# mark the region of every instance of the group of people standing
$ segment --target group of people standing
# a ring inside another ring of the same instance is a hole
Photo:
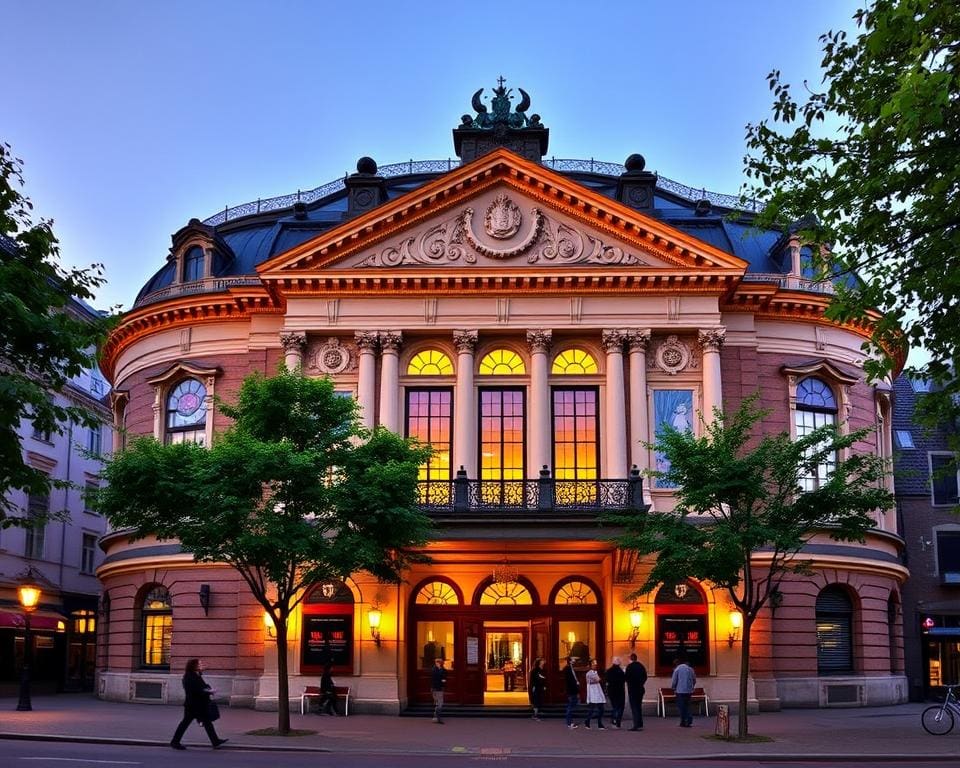
[[[614,657],[611,666],[606,672],[606,694],[596,659],[592,659],[585,678],[586,688],[587,716],[583,725],[590,729],[592,720],[596,719],[598,729],[605,729],[603,718],[604,707],[609,696],[611,727],[619,729],[628,699],[630,704],[633,725],[629,730],[638,731],[643,729],[642,704],[648,675],[645,667],[638,659],[636,653],[631,653],[629,664],[623,669],[620,657]],[[580,701],[580,683],[573,666],[573,657],[568,657],[564,672],[565,688],[567,699],[566,714],[566,726],[571,729],[579,727],[574,721],[574,713]]]

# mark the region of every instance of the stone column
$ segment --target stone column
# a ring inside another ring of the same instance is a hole
[[[373,430],[375,423],[376,371],[376,350],[378,339],[377,331],[355,331],[355,339],[359,350],[358,377],[358,391],[357,398],[360,409],[360,419],[362,427]]]
[[[384,331],[379,334],[381,353],[380,408],[379,424],[394,432],[400,432],[399,397],[399,351],[402,341],[402,335],[400,331]]]
[[[612,479],[625,479],[628,473],[627,460],[626,437],[625,389],[623,359],[623,347],[626,336],[623,330],[602,330],[602,344],[606,352],[606,397],[605,438],[606,454],[603,464],[603,476]]]
[[[642,471],[649,469],[649,452],[643,443],[650,441],[647,394],[646,367],[646,355],[651,339],[651,329],[635,329],[628,332],[627,339],[629,353],[630,391],[630,462]],[[645,477],[644,488],[648,481]]]
[[[478,339],[478,330],[454,330],[453,337],[458,357],[456,376],[454,427],[453,466],[454,475],[462,466],[470,478],[477,478],[477,432],[476,395],[474,387],[474,356]]]
[[[283,332],[280,337],[281,342],[284,352],[284,360],[287,370],[292,371],[303,367],[303,355],[307,342],[307,338],[305,332]]]
[[[531,478],[536,477],[544,466],[551,468],[552,462],[551,449],[550,394],[548,382],[549,362],[549,354],[552,341],[552,331],[544,329],[527,330],[526,337],[531,356],[530,377],[527,476]]]
[[[722,396],[720,351],[725,335],[725,329],[721,327],[709,329],[701,329],[698,334],[698,341],[702,354],[703,397],[702,410],[704,422],[709,425],[713,420],[713,408],[723,408]]]

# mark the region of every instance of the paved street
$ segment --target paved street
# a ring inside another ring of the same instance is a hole
[[[183,741],[191,748],[176,755],[166,746],[182,711],[178,706],[108,703],[85,695],[36,697],[33,712],[14,712],[15,699],[0,699],[0,737],[7,767],[14,756],[25,765],[85,760],[111,760],[146,765],[169,765],[174,758],[192,765],[312,765],[326,753],[336,754],[335,766],[382,764],[422,768],[459,764],[464,760],[505,761],[513,765],[561,764],[590,757],[593,764],[619,765],[626,759],[636,766],[649,758],[652,766],[667,760],[686,760],[694,766],[734,758],[748,765],[788,762],[793,765],[885,762],[902,765],[960,760],[960,730],[940,738],[925,734],[918,719],[924,705],[915,704],[880,708],[793,710],[751,716],[751,733],[768,737],[770,741],[751,744],[731,744],[710,739],[714,719],[699,718],[693,729],[678,729],[673,719],[645,718],[645,731],[566,729],[562,720],[448,718],[445,725],[435,725],[428,719],[354,714],[346,718],[292,715],[292,727],[314,731],[312,735],[290,738],[253,736],[249,732],[276,725],[276,713],[223,707],[223,717],[216,725],[221,736],[230,739],[229,748],[213,753],[198,726],[193,726]]]

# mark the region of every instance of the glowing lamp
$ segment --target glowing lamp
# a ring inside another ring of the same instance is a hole
[[[742,625],[742,615],[739,611],[731,610],[729,616],[730,630],[728,636],[728,646],[732,647],[734,643],[740,638],[740,633]]]
[[[382,618],[382,612],[379,607],[374,606],[368,612],[367,617],[371,636],[376,646],[380,647],[381,641],[380,627]]]

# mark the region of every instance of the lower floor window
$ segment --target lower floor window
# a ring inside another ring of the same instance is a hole
[[[852,631],[853,607],[849,597],[838,587],[827,587],[818,596],[816,604],[817,659],[819,674],[829,674],[853,672]]]

